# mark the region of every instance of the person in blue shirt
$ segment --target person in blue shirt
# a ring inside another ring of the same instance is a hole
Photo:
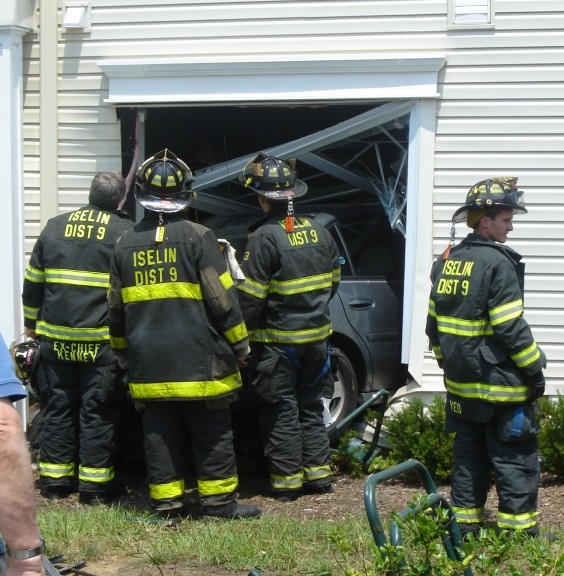
[[[0,462],[4,463],[0,483],[0,532],[5,542],[7,567],[2,576],[28,576],[45,574],[42,561],[43,541],[38,530],[36,518],[36,503],[30,458],[20,417],[12,402],[26,397],[25,388],[17,377],[12,359],[3,337],[0,336]]]

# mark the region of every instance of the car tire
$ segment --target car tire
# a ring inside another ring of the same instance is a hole
[[[345,430],[339,430],[339,426],[344,419],[357,407],[358,401],[358,385],[354,369],[349,359],[342,350],[335,348],[331,348],[332,363],[331,376],[326,392],[323,396],[324,410],[324,418],[326,425],[326,429],[331,440],[341,435]]]

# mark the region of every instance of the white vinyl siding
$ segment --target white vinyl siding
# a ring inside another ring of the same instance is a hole
[[[205,60],[244,57],[283,59],[295,57],[316,59],[330,55],[380,58],[418,52],[444,53],[448,61],[439,76],[440,98],[436,103],[433,210],[433,241],[425,267],[446,247],[450,231],[450,217],[475,181],[494,175],[516,175],[525,194],[529,214],[517,217],[508,244],[523,255],[526,266],[526,315],[549,360],[547,376],[553,394],[564,378],[564,103],[564,3],[551,0],[492,0],[491,27],[453,26],[449,19],[450,0],[269,1],[247,0],[178,1],[173,3],[163,0],[92,0],[92,25],[90,31],[59,31],[58,104],[59,211],[65,211],[85,202],[91,177],[97,170],[120,169],[120,127],[115,107],[107,103],[109,82],[97,63],[104,60],[155,59]],[[26,253],[39,232],[39,38],[35,32],[24,37],[24,109],[23,114]],[[424,353],[422,384],[430,389],[442,390],[440,374],[430,353]],[[414,286],[419,303],[426,307],[429,285]],[[456,238],[461,239],[469,230],[459,223]]]

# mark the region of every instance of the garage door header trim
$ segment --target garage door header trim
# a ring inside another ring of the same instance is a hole
[[[282,101],[288,102],[385,100],[423,98],[438,98],[437,85],[438,73],[446,62],[445,56],[436,54],[409,54],[382,57],[364,55],[346,56],[297,56],[290,58],[269,59],[264,57],[211,59],[197,58],[99,60],[98,65],[109,79],[109,94],[105,102],[115,104],[198,103]]]

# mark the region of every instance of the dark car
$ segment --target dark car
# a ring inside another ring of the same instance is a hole
[[[334,205],[296,206],[296,213],[314,218],[329,229],[339,247],[342,270],[342,279],[337,294],[331,301],[332,334],[330,340],[334,365],[332,384],[328,387],[326,421],[330,431],[363,400],[363,395],[381,389],[393,390],[404,384],[405,370],[400,361],[401,339],[401,308],[403,284],[405,243],[402,235],[392,230],[378,203],[364,203],[351,205]],[[240,213],[209,217],[201,222],[216,232],[218,238],[227,240],[236,250],[236,256],[240,263],[244,254],[249,225],[262,216],[261,210],[250,210]]]

